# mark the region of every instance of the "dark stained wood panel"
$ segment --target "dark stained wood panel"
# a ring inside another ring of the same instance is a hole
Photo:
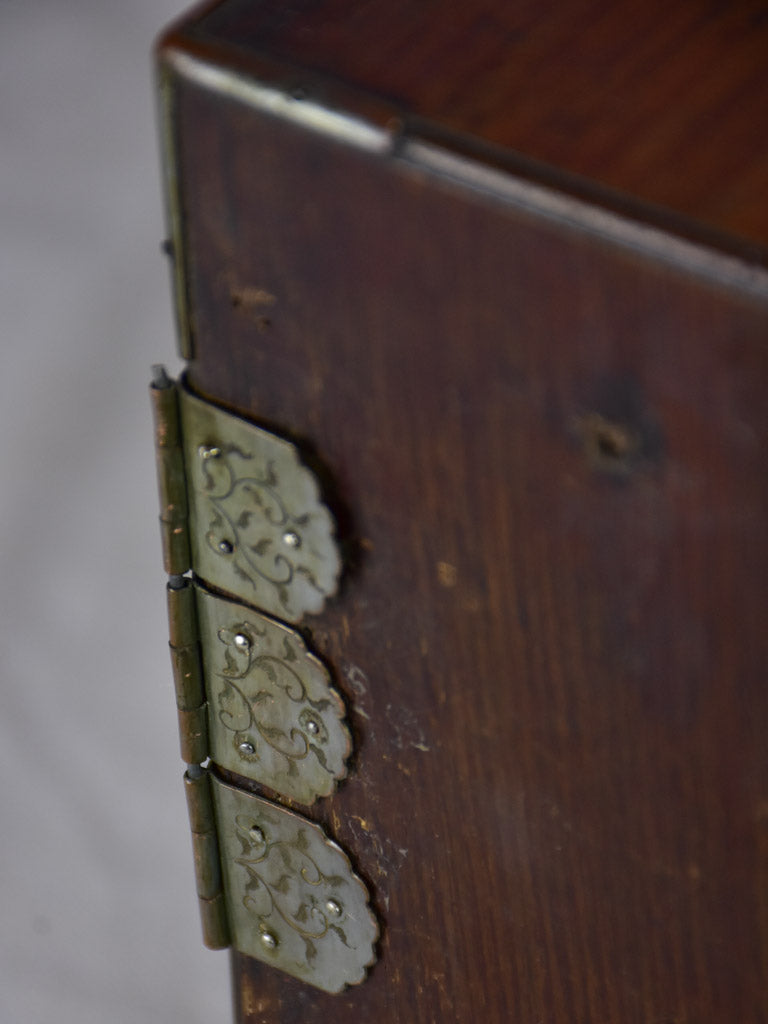
[[[349,570],[340,597],[310,624],[315,646],[327,658],[349,703],[358,746],[354,769],[340,791],[311,812],[348,850],[372,889],[383,924],[380,961],[365,984],[333,998],[235,955],[237,1019],[252,1024],[487,1022],[757,1024],[765,1019],[768,994],[768,795],[765,582],[768,570],[766,350],[767,298],[458,185],[414,165],[359,150],[263,113],[182,78],[176,82],[175,119],[184,231],[183,263],[195,345],[188,376],[195,390],[298,440],[326,470],[326,489],[341,522]],[[247,300],[259,288],[276,297],[267,317]],[[224,5],[221,26],[247,16],[247,7]]]
[[[715,229],[768,246],[768,149],[765,126],[768,113],[768,5],[762,0],[736,0],[730,4],[699,0],[626,0],[608,5],[601,0],[568,0],[564,3],[542,3],[529,0],[307,0],[227,0],[187,29],[189,39],[215,43],[248,55],[266,53],[306,72],[316,72],[392,102],[419,132],[421,119],[440,130],[474,137],[693,218]]]

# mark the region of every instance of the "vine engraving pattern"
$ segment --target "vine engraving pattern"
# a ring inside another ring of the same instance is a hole
[[[368,906],[368,894],[362,882],[353,872],[345,853],[325,836],[320,827],[287,810],[215,780],[220,832],[227,846],[225,870],[229,875],[233,924],[237,948],[331,993],[363,980],[367,968],[373,962],[378,926]]]
[[[227,601],[197,587],[197,596],[209,707],[209,729],[213,759],[222,766],[260,782],[280,794],[306,804],[331,793],[337,781],[346,775],[346,760],[351,752],[351,736],[343,720],[344,706],[323,663],[308,651],[300,635],[290,628],[231,601]]]
[[[287,621],[296,622],[307,612],[321,612],[325,599],[336,592],[341,563],[334,537],[334,524],[328,509],[320,502],[318,486],[313,474],[300,461],[296,448],[288,442],[181,391],[194,562],[196,570],[206,581]]]

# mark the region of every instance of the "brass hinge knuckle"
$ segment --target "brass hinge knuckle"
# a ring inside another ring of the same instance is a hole
[[[186,577],[168,584],[167,590],[168,614],[170,633],[170,650],[178,716],[181,753],[183,760],[190,765],[202,764],[209,755],[208,710],[204,684],[198,623],[195,601],[195,592],[191,581]]]
[[[156,462],[161,511],[160,518],[165,572],[172,576],[181,575],[189,570],[191,562],[189,534],[189,509],[184,454],[182,440],[180,405],[177,385],[166,376],[164,369],[159,368],[150,387],[155,433]]]
[[[231,940],[224,893],[222,883],[222,873],[216,824],[209,773],[204,769],[192,768],[185,773],[184,778],[193,848],[197,893],[199,902],[204,944],[210,949],[221,949],[229,947]]]

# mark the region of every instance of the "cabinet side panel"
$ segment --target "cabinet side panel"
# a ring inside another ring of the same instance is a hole
[[[341,595],[308,624],[349,703],[358,757],[340,791],[311,811],[352,855],[357,871],[370,883],[383,924],[380,961],[365,984],[336,997],[324,996],[242,957],[234,957],[239,1020],[246,1022],[531,1022],[759,1021],[765,1004],[768,793],[765,586],[768,564],[765,391],[767,307],[764,303],[523,209],[469,192],[396,159],[363,151],[181,81],[176,102],[194,356],[188,378],[198,392],[293,437],[321,473],[341,531],[348,564]]]

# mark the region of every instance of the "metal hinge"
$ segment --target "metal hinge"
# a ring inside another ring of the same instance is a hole
[[[192,570],[212,586],[288,622],[297,623],[305,613],[320,613],[326,599],[336,592],[341,565],[332,517],[320,500],[317,482],[311,471],[301,463],[296,446],[192,394],[185,386],[169,380],[162,370],[150,390],[154,409],[165,567],[171,577]]]
[[[364,884],[354,873],[347,855],[314,823],[277,802],[282,799],[306,805],[333,793],[353,748],[342,699],[333,686],[329,670],[292,627],[308,612],[318,612],[336,591],[341,565],[331,514],[320,501],[318,484],[292,444],[199,398],[159,370],[152,385],[165,568],[167,572],[171,655],[178,710],[182,757],[189,766],[185,778],[204,940],[212,949],[230,946],[331,993],[362,981],[375,956],[378,927]],[[218,768],[269,789],[272,800],[223,779]]]
[[[179,714],[182,756],[187,763],[202,763],[210,756],[217,765],[260,783],[283,797],[307,805],[332,793],[337,781],[343,778],[353,743],[344,719],[344,706],[323,663],[309,652],[299,632],[255,610],[212,594],[199,583],[183,577],[179,584],[168,586],[170,645]]]
[[[189,769],[184,775],[192,834],[199,902],[205,942],[211,948],[233,947],[329,993],[361,982],[375,959],[378,924],[369,906],[368,892],[340,847],[326,836],[320,826],[278,804],[222,781],[214,772],[204,768]]]

